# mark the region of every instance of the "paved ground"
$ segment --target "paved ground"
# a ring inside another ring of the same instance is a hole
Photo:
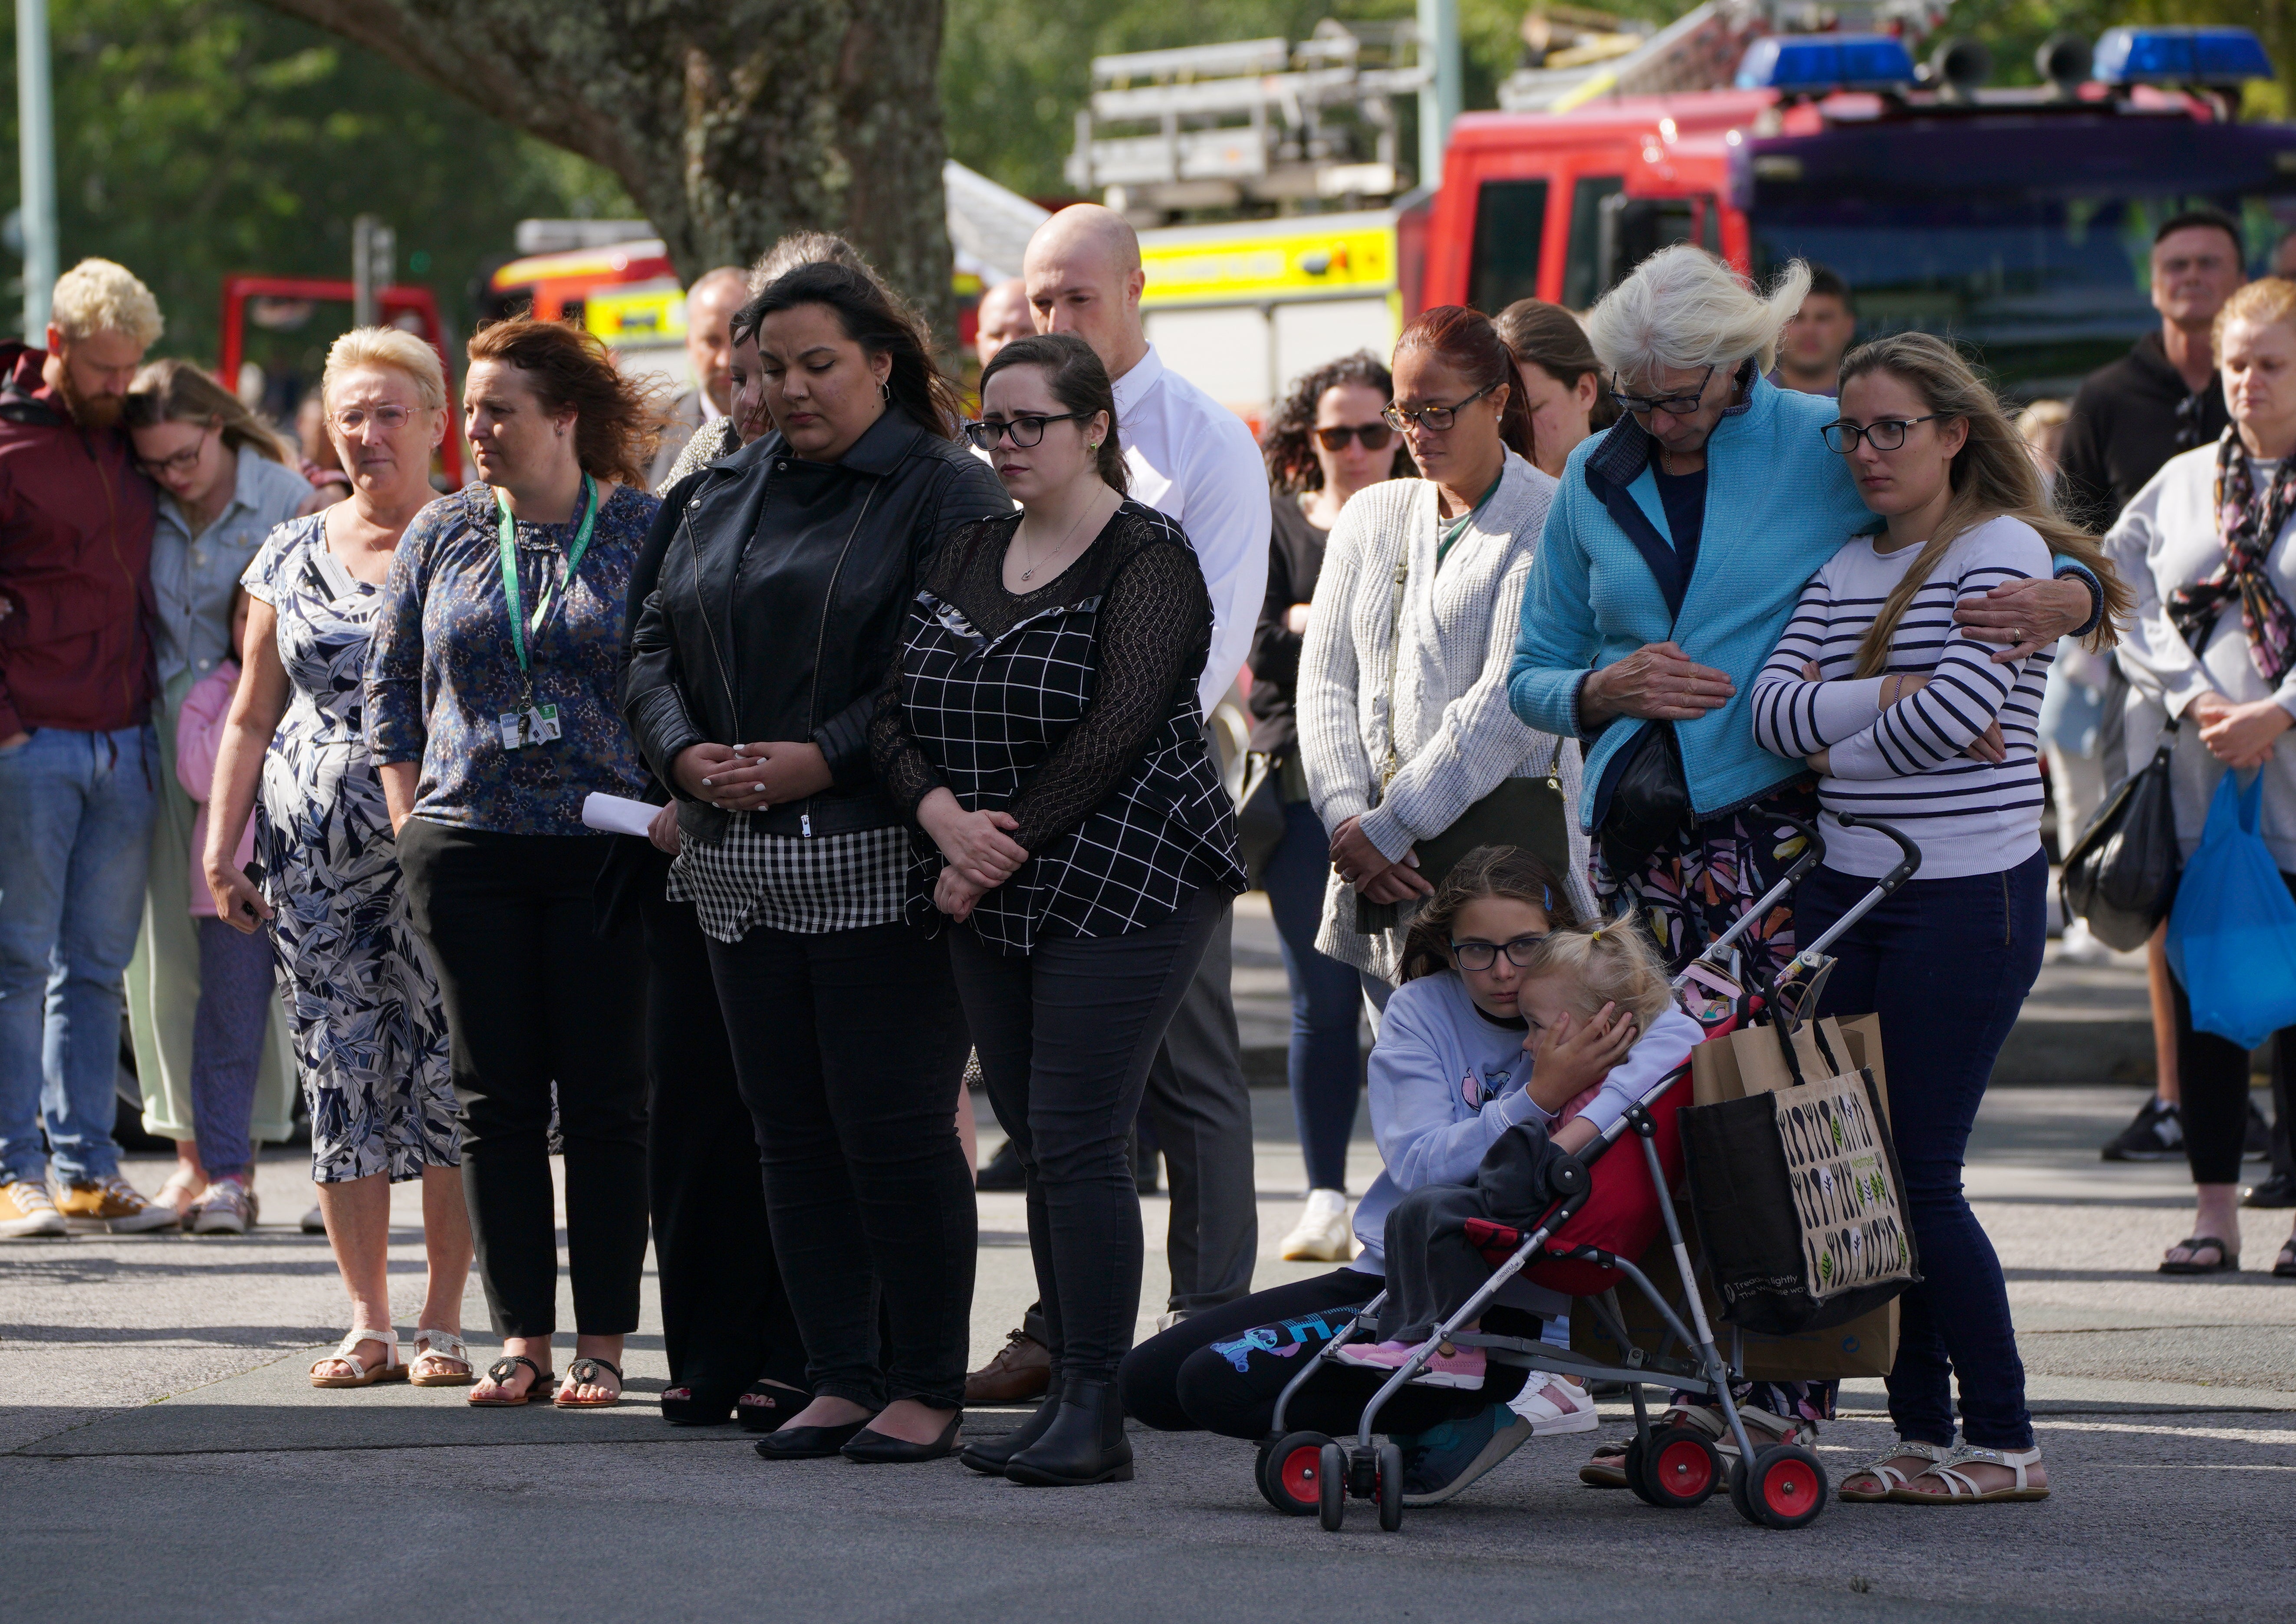
[[[633,1341],[633,1401],[611,1413],[468,1412],[455,1390],[313,1393],[301,1370],[339,1333],[341,1300],[324,1243],[292,1230],[307,1197],[293,1152],[274,1152],[260,1174],[274,1222],[246,1240],[136,1237],[6,1243],[0,1259],[0,1502],[9,1508],[0,1619],[51,1618],[74,1603],[119,1616],[368,1620],[388,1615],[476,1617],[519,1607],[565,1617],[917,1619],[1406,1618],[1911,1617],[2296,1618],[2288,1505],[2296,1483],[2296,1286],[2253,1271],[2227,1281],[2170,1282],[2150,1265],[2184,1230],[2181,1169],[2103,1167],[2092,1148],[2139,1097],[2128,1088],[1997,1089],[1981,1123],[1970,1184],[2006,1262],[2057,1497],[2044,1505],[1952,1511],[1839,1505],[1799,1535],[1755,1531],[1718,1500],[1692,1513],[1663,1513],[1574,1480],[1587,1438],[1526,1448],[1454,1506],[1417,1513],[1393,1537],[1359,1513],[1340,1537],[1269,1513],[1249,1485],[1250,1451],[1226,1441],[1137,1433],[1138,1481],[1095,1490],[1033,1494],[948,1464],[872,1471],[832,1462],[767,1467],[731,1431],[668,1429],[644,1400],[663,1384],[658,1325]],[[985,1195],[975,1353],[993,1349],[1030,1295],[1019,1197]],[[1271,1251],[1301,1186],[1283,1096],[1260,1093],[1262,1231]],[[1882,1439],[1878,1383],[1857,1384],[1822,1450],[1836,1476]],[[414,1210],[404,1205],[395,1264],[408,1325],[422,1267]],[[2287,1215],[2254,1214],[2247,1260],[2265,1269]],[[1262,1284],[1307,1271],[1263,1256]],[[1151,1250],[1149,1300],[1160,1291],[1161,1251]],[[1164,1202],[1145,1210],[1156,1250]]]

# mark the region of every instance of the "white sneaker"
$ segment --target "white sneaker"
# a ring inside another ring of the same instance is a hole
[[[1357,1256],[1357,1246],[1350,1227],[1349,1200],[1342,1191],[1320,1187],[1310,1192],[1300,1219],[1280,1243],[1279,1255],[1285,1261],[1349,1262]]]
[[[302,1217],[299,1223],[300,1233],[309,1234],[324,1234],[326,1231],[323,1209],[315,1203]]]
[[[15,1179],[0,1187],[0,1237],[20,1238],[40,1236],[62,1236],[68,1233],[66,1222],[44,1184]]]
[[[216,1178],[191,1210],[189,1227],[193,1234],[245,1234],[257,1222],[259,1207],[256,1193],[235,1177]]]
[[[1530,1424],[1533,1436],[1549,1436],[1595,1431],[1599,1425],[1599,1414],[1594,1398],[1585,1388],[1560,1375],[1548,1375],[1542,1386],[1526,1386],[1506,1407]]]
[[[2059,962],[2089,965],[2110,964],[2114,956],[2112,949],[2095,937],[2085,920],[2074,916],[2066,922],[2062,931],[2057,958]]]

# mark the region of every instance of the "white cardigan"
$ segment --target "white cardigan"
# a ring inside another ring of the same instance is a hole
[[[2167,713],[2182,717],[2194,698],[2210,690],[2242,704],[2270,697],[2296,713],[2296,671],[2268,685],[2253,663],[2237,602],[2221,611],[2203,652],[2196,654],[2169,620],[2162,605],[2170,592],[2213,572],[2224,556],[2214,509],[2215,444],[2175,455],[2133,496],[2103,541],[2118,571],[2136,595],[2136,607],[2116,652],[2132,690],[2126,715],[2127,768],[2140,768],[2154,753]],[[2223,767],[2200,740],[2198,726],[2189,720],[2178,734],[2171,763],[2172,800],[2183,856],[2190,857],[2199,841]],[[2265,766],[2259,834],[2283,872],[2296,873],[2296,733],[2283,734]],[[2296,520],[2290,521],[2266,554],[2266,571],[2292,604],[2296,606]]]
[[[1390,860],[1442,832],[1508,776],[1545,776],[1552,759],[1561,781],[1570,843],[1570,895],[1584,917],[1597,912],[1587,882],[1587,840],[1568,811],[1579,802],[1581,759],[1578,742],[1535,732],[1511,712],[1505,687],[1533,554],[1558,482],[1510,451],[1499,488],[1437,568],[1440,522],[1436,485],[1424,480],[1393,480],[1368,487],[1348,501],[1329,538],[1300,660],[1296,706],[1301,758],[1316,812],[1327,831],[1357,816],[1365,836]],[[1396,930],[1365,936],[1355,928],[1356,890],[1334,874],[1329,881],[1318,950],[1393,982],[1412,906]],[[1398,672],[1391,669],[1395,567],[1407,557]],[[1400,767],[1382,795],[1379,774],[1392,736]]]

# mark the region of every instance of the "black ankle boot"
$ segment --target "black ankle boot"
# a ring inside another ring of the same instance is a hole
[[[967,1467],[987,1475],[1002,1477],[1012,1457],[1037,1442],[1050,1428],[1060,1409],[1061,1399],[1057,1390],[1043,1400],[1033,1413],[1015,1429],[968,1441],[959,1457]]]
[[[1124,1430],[1122,1411],[1113,1382],[1071,1377],[1062,1380],[1057,1413],[1039,1439],[1011,1457],[1004,1470],[1008,1480],[1029,1486],[1075,1486],[1133,1480],[1133,1454]]]

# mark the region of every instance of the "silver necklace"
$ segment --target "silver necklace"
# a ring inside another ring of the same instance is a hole
[[[1057,548],[1051,553],[1039,556],[1030,567],[1023,570],[1021,579],[1025,582],[1032,579],[1034,573],[1054,557],[1064,552],[1084,523],[1091,515],[1092,508],[1097,503],[1088,504],[1085,512],[1073,524]]]

